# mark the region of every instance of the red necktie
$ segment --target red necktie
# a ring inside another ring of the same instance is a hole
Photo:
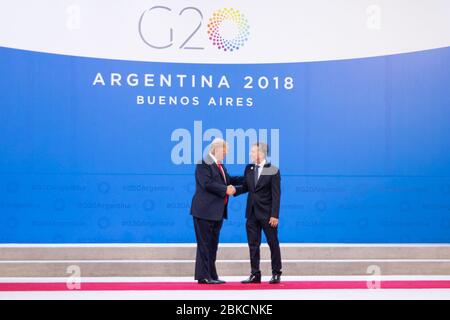
[[[217,162],[217,164],[219,168],[220,169],[226,183],[226,178],[225,173],[220,162]],[[226,205],[228,201],[228,197],[229,197],[226,193],[224,200],[224,204]]]

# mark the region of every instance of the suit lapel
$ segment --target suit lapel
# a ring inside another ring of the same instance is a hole
[[[253,173],[253,179],[254,187],[255,191],[259,186],[262,186],[262,179],[264,179],[267,168],[270,167],[270,163],[266,163],[263,168],[259,169],[262,170],[260,174],[256,184],[254,183],[255,181],[256,170],[256,166],[254,166]]]
[[[263,176],[262,172],[263,173],[261,170],[264,170],[264,168],[260,168],[259,170],[261,173],[260,172],[258,180],[256,180],[255,189],[255,191],[258,187],[259,186],[261,185],[261,180]],[[256,166],[255,168],[254,173],[255,176],[257,174],[256,170]]]
[[[227,172],[224,166],[223,165],[222,163],[223,175],[222,172],[217,164],[216,165],[216,166],[218,170],[226,185],[228,184],[226,179],[227,175]]]
[[[205,162],[210,165],[213,169],[214,170],[216,170],[226,185],[228,183],[226,182],[228,181],[224,180],[224,174],[223,176],[222,172],[219,167],[209,155],[207,155],[207,159],[205,159]],[[222,163],[222,167],[224,171],[226,178],[226,171]]]
[[[255,180],[256,166],[254,165],[252,165],[251,168],[249,176],[250,176],[251,184],[253,186],[253,190],[255,190],[256,189]]]
[[[216,164],[214,161],[213,166],[217,171],[221,177],[225,184],[227,184],[226,177],[226,172],[224,167],[222,163],[222,168],[224,172],[224,175],[222,172],[217,163]],[[225,178],[224,176],[225,174]]]

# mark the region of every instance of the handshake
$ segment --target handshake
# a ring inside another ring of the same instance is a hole
[[[236,192],[236,188],[232,185],[228,185],[227,187],[226,194],[230,196],[230,195],[234,195]]]

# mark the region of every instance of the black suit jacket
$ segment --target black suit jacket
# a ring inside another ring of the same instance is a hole
[[[236,187],[237,191],[235,196],[248,192],[246,211],[246,217],[247,219],[250,215],[253,208],[257,219],[265,220],[271,217],[279,218],[280,202],[280,194],[281,196],[280,183],[281,179],[280,172],[278,168],[269,163],[265,165],[255,187],[255,164],[250,164],[246,166],[244,174],[243,184]]]
[[[227,186],[231,184],[234,185],[242,183],[242,177],[230,177],[223,163],[222,166],[227,180],[225,181],[219,167],[209,155],[202,162],[196,165],[195,175],[196,187],[195,193],[192,200],[191,209],[191,214],[195,217],[207,220],[218,221],[222,220],[223,218],[227,219],[227,205],[224,204],[224,200],[226,193]]]

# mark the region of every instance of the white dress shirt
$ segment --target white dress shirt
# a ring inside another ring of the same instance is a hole
[[[266,164],[266,159],[264,159],[264,160],[259,163],[260,164],[255,163],[255,170],[257,169],[256,166],[259,166],[258,173],[257,171],[258,175],[258,181],[259,179],[261,174],[265,164]]]
[[[218,166],[222,174],[225,181],[226,181],[226,178],[225,173],[221,165],[220,167],[218,164],[218,161],[214,155],[210,153],[209,154],[209,155]]]

